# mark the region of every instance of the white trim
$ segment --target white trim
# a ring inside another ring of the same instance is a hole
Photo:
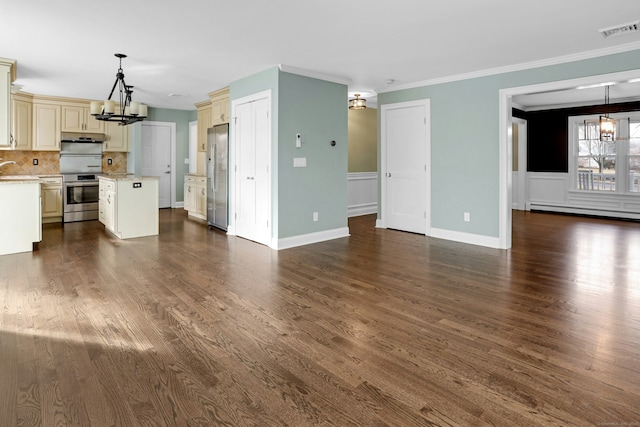
[[[280,71],[283,72],[304,76],[317,79],[336,83],[346,85],[353,83],[351,79],[345,77],[322,73],[317,71],[294,67],[283,64],[278,65]]]
[[[170,174],[170,208],[176,208],[176,137],[176,122],[151,121],[141,121],[142,126],[170,126],[170,155],[171,159]],[[142,147],[140,152],[142,156]],[[140,130],[142,135],[142,127]]]
[[[583,52],[557,57],[500,67],[453,75],[404,84],[386,86],[375,90],[378,94],[388,92],[434,85],[500,74],[511,72],[520,71],[578,61],[616,54],[640,49],[640,42],[633,42],[631,43]]]
[[[380,196],[381,217],[376,221],[376,227],[381,228],[387,228],[387,212],[386,175],[387,166],[386,151],[387,147],[386,132],[386,112],[389,110],[415,107],[420,106],[425,107],[426,118],[427,122],[425,140],[426,145],[425,152],[425,163],[428,169],[425,177],[426,195],[425,235],[431,235],[431,172],[432,168],[431,159],[431,118],[430,99],[423,99],[382,105],[380,116],[380,148],[381,168],[379,173]]]
[[[515,208],[519,210],[524,210],[526,200],[528,200],[528,195],[526,190],[527,168],[527,120],[514,117],[512,119],[512,124],[516,124],[518,127],[518,161],[517,182],[511,184],[517,189],[518,199]]]
[[[173,208],[184,208],[184,201],[180,202],[176,202],[176,206]]]
[[[378,172],[353,172],[347,174],[348,188],[348,200],[347,213],[348,217],[365,215],[377,213],[378,205]],[[361,202],[363,203],[354,203],[354,201]]]
[[[507,249],[511,247],[512,227],[511,191],[511,174],[512,176],[511,157],[506,157],[505,152],[509,151],[510,139],[509,130],[512,117],[511,100],[513,96],[537,92],[558,90],[599,83],[613,79],[630,79],[640,77],[640,69],[635,70],[564,80],[532,85],[500,89],[499,94],[499,190],[499,232],[500,248]]]
[[[528,210],[540,211],[558,213],[564,213],[612,218],[615,219],[627,219],[640,220],[640,213],[605,210],[590,208],[584,208],[565,206],[551,205],[547,205],[535,203],[531,203]]]
[[[272,243],[271,248],[278,250],[286,249],[304,245],[326,241],[350,236],[348,227],[342,227],[344,228],[339,228],[295,236],[279,239],[274,238]]]
[[[468,244],[470,244],[499,249],[501,244],[500,240],[499,238],[486,236],[443,229],[435,228],[431,228],[431,237],[443,239]]]

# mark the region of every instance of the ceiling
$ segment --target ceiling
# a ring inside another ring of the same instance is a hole
[[[207,93],[226,86],[231,82],[280,64],[336,77],[349,83],[349,93],[364,92],[374,102],[375,93],[417,82],[630,45],[640,49],[640,31],[606,39],[597,30],[640,19],[640,2],[627,0],[561,0],[514,1],[510,0],[455,0],[444,2],[417,0],[374,1],[370,0],[236,0],[232,1],[204,0],[169,1],[165,0],[114,0],[104,3],[75,0],[2,0],[2,24],[0,28],[0,56],[18,60],[18,77],[15,83],[30,93],[105,100],[113,84],[118,63],[113,53],[127,53],[123,66],[127,84],[135,86],[132,98],[155,107],[194,110],[194,103],[207,99]],[[547,101],[521,99],[531,103]],[[600,89],[598,98],[604,98],[604,91]]]

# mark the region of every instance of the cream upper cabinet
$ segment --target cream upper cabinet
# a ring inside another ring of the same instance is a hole
[[[61,109],[60,105],[47,104],[34,102],[33,107],[33,134],[32,149],[35,151],[59,151],[61,138],[60,131],[60,121]]]
[[[116,122],[105,122],[105,132],[107,139],[103,146],[103,152],[127,152],[129,147],[129,126],[121,126]]]
[[[93,132],[100,133],[104,132],[104,122],[97,120],[91,115],[89,106],[71,105],[62,105],[62,117],[61,128],[62,132]]]
[[[4,58],[0,58],[0,148],[10,148],[12,144],[11,137],[11,104],[10,100],[11,84],[15,79],[16,75],[16,61],[14,60]]]
[[[225,88],[211,93],[209,94],[211,101],[211,110],[212,124],[213,126],[222,124],[229,123],[230,100],[229,95],[229,89]]]
[[[211,115],[212,111],[211,105],[208,101],[206,105],[198,106],[197,115],[197,137],[198,151],[202,152],[206,152],[207,148],[207,131],[212,125],[212,119]]]
[[[33,104],[30,98],[19,95],[13,95],[11,101],[11,113],[12,121],[11,132],[13,149],[18,150],[31,150],[32,144],[33,116]]]

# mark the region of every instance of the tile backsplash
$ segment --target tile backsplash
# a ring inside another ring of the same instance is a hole
[[[5,166],[0,169],[0,173],[4,175],[51,175],[60,173],[60,153],[56,151],[3,151],[0,151],[1,162],[8,161],[16,161],[15,165],[11,164]],[[103,173],[126,173],[127,165],[127,153],[117,152],[108,152],[102,154],[102,159]],[[108,159],[112,159],[112,164],[108,165]],[[33,164],[36,159],[38,164]]]

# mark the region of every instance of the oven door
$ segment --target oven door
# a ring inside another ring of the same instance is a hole
[[[64,201],[64,212],[74,212],[89,211],[93,210],[97,211],[99,199],[99,183],[96,181],[86,182],[77,182],[65,182],[64,187],[63,199]]]

